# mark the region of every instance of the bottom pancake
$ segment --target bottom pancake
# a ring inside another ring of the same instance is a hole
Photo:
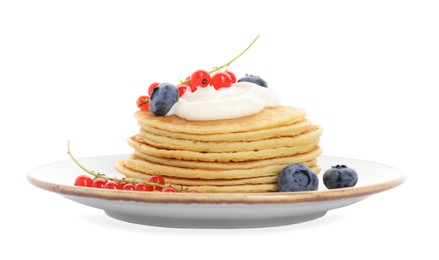
[[[245,185],[223,186],[195,186],[189,187],[190,190],[194,190],[198,192],[215,193],[253,193],[270,192],[274,192],[278,191],[277,184],[258,184],[254,185]]]

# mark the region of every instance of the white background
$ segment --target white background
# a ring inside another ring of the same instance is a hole
[[[116,258],[250,259],[309,258],[342,259],[433,259],[439,257],[435,242],[438,230],[437,198],[438,174],[438,94],[433,91],[439,87],[439,9],[435,1],[228,1],[117,1],[0,1],[0,119],[1,125],[0,146],[2,171],[0,229],[2,255],[10,255],[9,259],[38,258],[51,259]],[[357,204],[331,211],[324,217],[307,223],[273,228],[233,230],[201,230],[161,228],[137,225],[111,219],[100,210],[77,204],[58,195],[36,188],[27,182],[26,173],[34,167],[54,161],[67,159],[66,143],[69,138],[78,157],[132,152],[124,140],[138,130],[132,114],[136,110],[135,101],[153,81],[178,82],[196,69],[221,65],[236,55],[259,33],[261,38],[245,55],[230,67],[238,76],[249,73],[263,76],[282,97],[284,103],[306,108],[310,119],[325,128],[321,143],[326,155],[335,155],[380,162],[400,168],[407,176],[407,181],[397,188],[373,196]]]

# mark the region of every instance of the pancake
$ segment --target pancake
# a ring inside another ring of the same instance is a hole
[[[257,184],[253,185],[242,185],[220,186],[206,186],[208,185],[200,186],[188,186],[187,189],[194,190],[199,191],[197,192],[216,193],[253,193],[270,192],[274,192],[278,191],[278,185],[276,184]]]
[[[313,161],[323,152],[318,147],[306,153],[289,156],[258,160],[254,160],[238,162],[227,162],[223,163],[219,162],[214,162],[192,161],[172,159],[160,157],[156,157],[136,151],[133,153],[137,156],[145,160],[164,165],[187,168],[193,169],[194,168],[215,169],[219,170],[236,169],[246,169],[262,167],[271,165],[284,164],[284,165],[305,162],[313,160]]]
[[[128,144],[141,153],[157,157],[177,159],[180,160],[205,161],[214,162],[235,162],[266,159],[280,157],[297,155],[298,154],[302,154],[315,149],[319,142],[319,138],[309,143],[292,147],[284,147],[251,151],[208,153],[180,150],[161,149],[141,142],[136,139],[136,137],[132,137],[127,140]]]
[[[210,169],[197,169],[183,168],[158,164],[144,160],[134,155],[132,155],[124,160],[124,164],[129,168],[134,170],[152,175],[159,175],[171,177],[202,179],[236,179],[265,176],[278,175],[281,170],[286,166],[285,164],[271,165],[257,168],[243,169],[218,170]]]
[[[141,130],[139,134],[136,135],[136,139],[140,142],[162,149],[179,150],[202,152],[236,152],[251,151],[287,147],[292,147],[313,142],[313,141],[318,140],[322,132],[321,128],[317,126],[312,126],[305,132],[295,136],[285,137],[280,137],[254,141],[244,141],[246,140],[238,141],[221,142],[209,141],[199,141],[173,138],[157,135]]]
[[[291,124],[277,127],[245,132],[220,133],[214,134],[195,134],[174,132],[162,130],[158,128],[148,126],[139,122],[138,123],[142,131],[157,135],[171,138],[180,139],[202,141],[215,142],[222,141],[229,142],[246,140],[247,141],[251,141],[267,139],[278,137],[295,136],[304,132],[308,131],[311,124],[306,118],[301,121]]]
[[[258,168],[250,169],[215,170],[209,169],[191,169],[162,165],[139,159],[134,156],[131,156],[123,161],[128,168],[154,175],[170,176],[175,177],[186,178],[209,179],[226,179],[245,178],[265,176],[276,175],[281,171],[284,165],[272,165]]]
[[[260,112],[249,116],[231,119],[202,121],[191,121],[175,116],[156,116],[152,113],[148,111],[139,111],[135,113],[135,117],[140,124],[156,128],[170,132],[186,133],[193,134],[217,134],[252,131],[264,129],[275,128],[280,126],[293,124],[293,123],[302,121],[306,114],[304,110],[289,106],[282,106],[268,107]]]
[[[172,177],[168,176],[163,176],[166,182],[167,183],[186,186],[203,185],[225,186],[230,185],[253,184],[273,183],[277,182],[278,175],[272,175],[270,176],[254,177],[246,178],[224,179],[207,179],[185,178]],[[115,165],[116,169],[127,177],[127,180],[136,180],[140,179],[144,180],[148,180],[153,174],[144,173],[127,167],[124,160],[119,160]],[[314,171],[317,173],[321,172],[319,166],[317,166],[315,161],[308,162],[304,162],[304,164],[310,167]]]
[[[273,175],[274,176],[268,176],[251,178],[237,179],[211,179],[213,180],[205,179],[200,179],[180,178],[164,176],[165,182],[175,185],[191,186],[198,185],[207,185],[222,186],[233,185],[252,184],[273,183],[277,180],[277,176]],[[117,170],[121,172],[126,176],[128,181],[131,180],[137,180],[141,179],[144,180],[148,180],[151,175],[138,171],[128,168],[123,160],[117,162],[115,166]]]

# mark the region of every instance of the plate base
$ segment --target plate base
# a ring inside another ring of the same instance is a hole
[[[186,219],[167,217],[158,217],[128,214],[122,212],[105,210],[105,213],[109,216],[116,219],[128,222],[145,225],[162,227],[183,228],[202,228],[225,229],[250,228],[255,228],[270,227],[288,225],[309,221],[319,218],[325,215],[327,211],[292,217],[292,216],[281,218],[244,219],[226,219],[222,218],[214,219],[185,218]]]
[[[327,211],[347,206],[356,203],[369,196],[397,186],[406,180],[404,174],[395,168],[378,163],[338,157],[322,156],[318,158],[321,169],[329,169],[332,165],[341,164],[349,165],[361,174],[358,184],[352,188],[327,190],[324,185],[320,185],[319,190],[311,192],[257,193],[220,193],[216,194],[208,193],[148,193],[137,191],[125,191],[79,187],[72,185],[78,174],[78,167],[69,160],[56,162],[39,167],[28,173],[27,178],[33,185],[46,190],[60,194],[73,201],[99,209],[104,210],[108,216],[128,222],[154,226],[185,228],[215,228],[219,229],[269,227],[287,225],[309,221],[324,216]],[[98,169],[102,172],[110,173],[110,176],[119,176],[113,166],[116,161],[128,157],[128,154],[84,158],[80,161],[92,169]],[[319,174],[319,179],[322,184],[322,174]]]

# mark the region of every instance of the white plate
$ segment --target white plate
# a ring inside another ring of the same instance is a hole
[[[232,194],[192,193],[160,193],[114,190],[79,187],[73,185],[75,178],[83,172],[72,161],[66,160],[45,165],[31,171],[27,176],[28,180],[37,187],[60,194],[74,201],[90,206],[103,209],[107,215],[120,220],[142,224],[158,226],[200,228],[236,228],[276,226],[297,223],[314,219],[324,216],[327,211],[355,203],[373,194],[390,189],[404,182],[405,176],[398,170],[389,166],[372,162],[338,157],[320,156],[319,163],[323,172],[332,166],[338,164],[344,164],[355,169],[360,177],[356,187],[350,188],[327,190],[321,179],[323,174],[319,174],[320,186],[318,191],[287,193],[276,192],[268,193],[236,193]],[[83,158],[79,160],[86,167],[111,176],[121,176],[113,169],[113,164],[119,159],[124,158],[129,155],[112,155],[106,156]]]

